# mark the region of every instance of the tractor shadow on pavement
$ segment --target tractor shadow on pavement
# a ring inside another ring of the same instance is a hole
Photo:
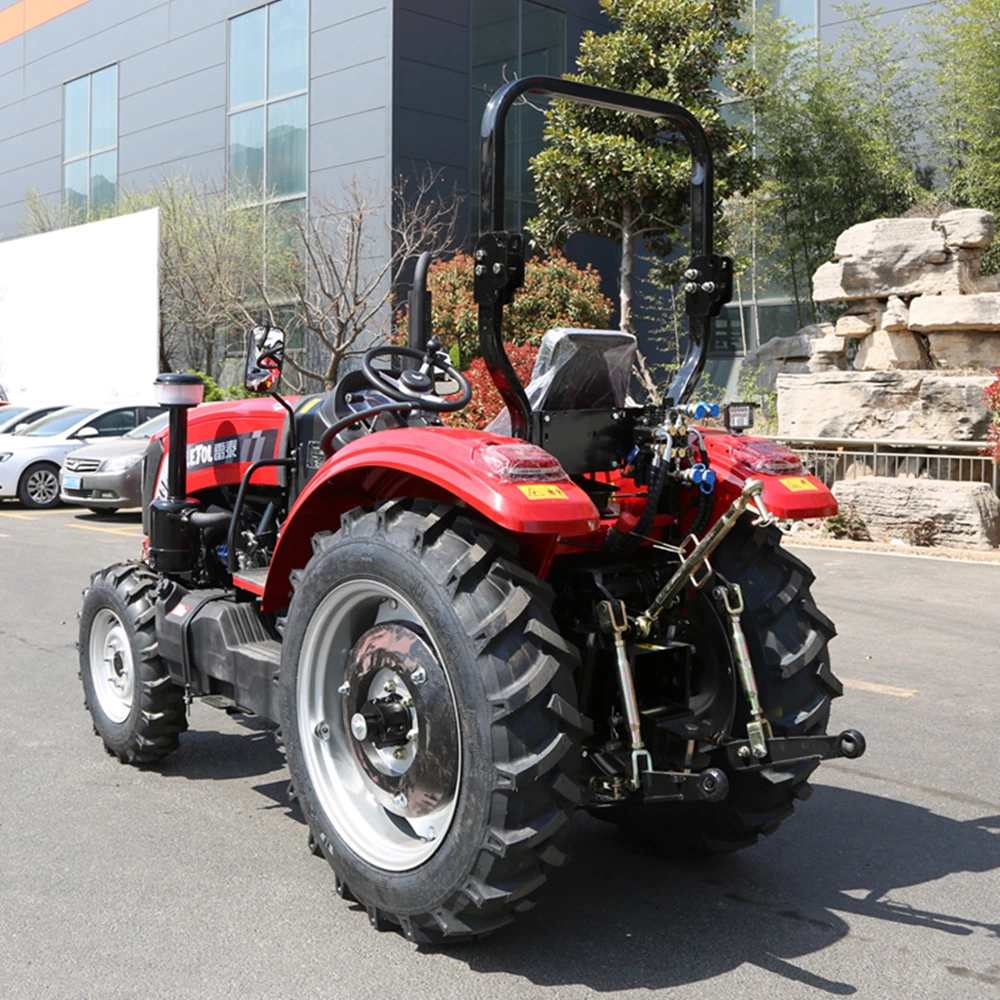
[[[890,894],[960,872],[987,872],[1000,868],[1000,815],[960,822],[911,804],[843,788],[819,786],[809,803],[778,833],[743,853],[714,859],[669,861],[591,817],[578,817],[571,834],[572,860],[567,868],[555,873],[537,910],[482,943],[445,950],[445,954],[477,971],[513,973],[541,986],[581,984],[600,992],[663,988],[710,979],[747,963],[831,995],[854,995],[855,985],[828,979],[795,965],[795,959],[824,950],[852,930],[840,913],[892,921],[952,935],[1000,935],[1000,923],[915,909]]]

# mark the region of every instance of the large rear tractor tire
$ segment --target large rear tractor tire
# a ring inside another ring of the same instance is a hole
[[[115,565],[92,575],[91,586],[85,593],[81,614],[79,639],[80,675],[84,690],[85,705],[92,715],[95,733],[102,738],[107,752],[126,764],[144,765],[156,762],[178,747],[178,735],[187,728],[183,689],[173,683],[157,654],[152,593],[158,578],[138,562]]]
[[[549,868],[566,860],[558,844],[579,796],[580,735],[585,723],[577,711],[573,673],[578,654],[559,636],[549,610],[551,595],[544,584],[501,555],[498,541],[448,504],[420,512],[397,500],[371,512],[353,511],[342,519],[340,530],[313,538],[314,555],[297,580],[286,627],[281,671],[282,727],[294,789],[309,825],[312,842],[334,868],[338,893],[363,905],[377,929],[398,928],[411,940],[427,943],[458,940],[490,933],[529,907]]]
[[[831,671],[827,642],[837,633],[833,624],[816,606],[809,591],[815,576],[804,562],[780,547],[781,532],[775,527],[753,528],[746,519],[737,525],[712,557],[712,566],[730,582],[740,584],[746,608],[741,620],[755,671],[763,710],[775,736],[824,734],[827,726],[832,699],[842,694],[842,686]],[[721,803],[688,805],[667,803],[621,809],[613,818],[625,830],[668,852],[680,849],[699,854],[725,853],[753,845],[760,834],[771,835],[792,813],[796,800],[805,800],[812,792],[807,780],[818,764],[814,762],[730,775],[730,792]],[[732,735],[745,738],[748,711],[742,694]]]

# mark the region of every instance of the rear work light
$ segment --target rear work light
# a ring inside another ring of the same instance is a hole
[[[804,469],[801,459],[794,451],[780,444],[762,440],[747,440],[741,442],[733,448],[732,454],[734,461],[758,473],[777,475],[801,475]]]
[[[484,444],[477,447],[473,454],[473,463],[496,479],[512,482],[547,482],[565,480],[567,476],[558,460],[553,456],[536,445],[525,443],[514,443],[510,444]]]

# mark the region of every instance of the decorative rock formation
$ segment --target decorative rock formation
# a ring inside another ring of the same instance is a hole
[[[894,371],[848,372],[829,371],[818,373],[791,375],[782,374],[777,377],[778,436],[796,439],[811,438],[965,441],[985,440],[989,417],[981,392],[994,379],[990,376],[948,376],[929,371],[909,372]]]
[[[813,299],[818,302],[852,301],[866,299],[886,299],[891,295],[910,297],[921,295],[955,295],[976,292],[982,253],[993,241],[995,225],[991,213],[967,209],[950,212],[935,219],[920,218],[880,219],[854,226],[842,233],[835,246],[835,262],[821,265],[813,277]]]
[[[989,549],[1000,542],[1000,501],[989,485],[975,482],[951,482],[925,479],[883,478],[869,476],[862,479],[842,480],[834,484],[833,491],[842,511],[853,510],[866,524],[873,538],[908,538],[915,527],[928,522],[933,522],[934,541],[937,545],[972,549]]]

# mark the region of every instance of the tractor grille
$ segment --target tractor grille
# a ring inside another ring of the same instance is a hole
[[[65,470],[73,472],[91,472],[96,471],[99,467],[100,463],[100,459],[78,458],[68,458],[65,462]]]

